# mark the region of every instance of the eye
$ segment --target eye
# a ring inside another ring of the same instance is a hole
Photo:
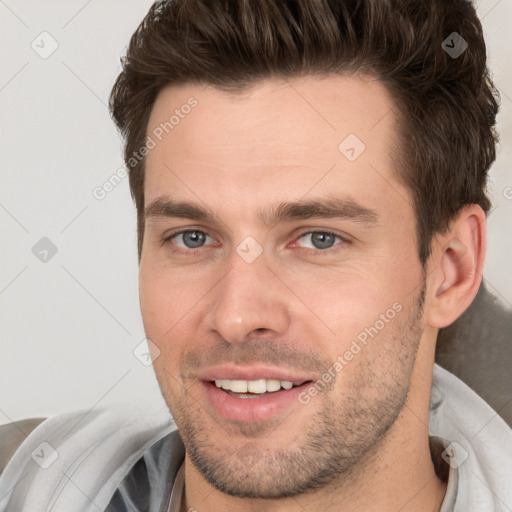
[[[195,249],[200,248],[205,244],[207,240],[213,241],[213,238],[204,232],[199,230],[185,230],[174,234],[170,236],[166,239],[167,242],[172,241],[174,245],[175,245],[184,249]]]
[[[330,232],[320,231],[313,231],[302,234],[297,240],[305,239],[306,244],[301,247],[306,248],[321,250],[329,249],[335,246],[336,239],[340,241],[340,242],[344,242],[344,239],[340,236]]]
[[[337,250],[338,246],[349,242],[339,235],[326,231],[310,231],[298,236],[296,244],[300,247],[306,249],[310,249],[322,252],[329,252],[332,250]],[[209,235],[203,231],[195,229],[188,229],[171,234],[163,240],[163,243],[170,243],[186,252],[201,248],[206,245],[215,245],[215,240]]]

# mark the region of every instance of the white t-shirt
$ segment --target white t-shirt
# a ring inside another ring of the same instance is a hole
[[[146,510],[153,512],[179,512],[184,481],[182,467],[185,447],[168,412],[150,413],[124,405],[118,407],[68,413],[48,418],[27,437],[10,460],[0,478],[0,512],[79,512],[122,512]],[[512,429],[475,393],[454,375],[435,364],[434,369],[429,425],[431,445],[450,465],[447,490],[440,512],[510,512],[512,508]]]

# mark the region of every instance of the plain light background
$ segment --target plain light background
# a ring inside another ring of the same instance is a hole
[[[126,178],[100,201],[92,193],[122,167],[121,140],[108,114],[107,101],[113,82],[120,70],[119,57],[123,54],[130,37],[152,2],[148,0],[76,0],[70,1],[0,0],[0,52],[1,158],[0,219],[2,227],[0,271],[0,424],[27,417],[47,416],[78,409],[87,409],[122,402],[159,410],[165,407],[151,366],[146,366],[134,355],[143,352],[145,338],[138,303],[138,275],[135,214]],[[490,290],[505,303],[512,304],[512,72],[510,66],[512,59],[512,0],[483,0],[476,5],[485,29],[491,68],[502,98],[499,126],[501,142],[489,185],[494,206],[488,220],[489,245],[485,278]],[[58,251],[44,263],[32,252],[35,245],[46,236]],[[57,49],[45,59],[43,55],[58,44]]]

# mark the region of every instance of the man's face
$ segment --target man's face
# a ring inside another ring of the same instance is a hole
[[[168,88],[159,95],[149,120],[148,133],[157,143],[147,156],[145,187],[146,220],[140,270],[140,299],[146,335],[161,351],[153,363],[161,391],[178,426],[190,458],[208,482],[229,495],[281,498],[316,488],[363,465],[376,452],[387,431],[397,421],[410,386],[421,330],[422,269],[418,259],[411,194],[397,179],[392,151],[396,141],[395,117],[387,91],[377,81],[340,76],[294,80],[289,82],[265,81],[242,96],[195,85]],[[177,110],[179,114],[168,134],[161,127]],[[193,108],[182,108],[191,96],[198,102]]]

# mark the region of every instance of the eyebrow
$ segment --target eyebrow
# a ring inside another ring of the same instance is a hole
[[[370,225],[378,222],[379,217],[376,211],[362,205],[350,198],[336,198],[328,197],[314,200],[301,200],[294,202],[284,202],[273,205],[266,211],[259,212],[257,216],[259,221],[265,225],[270,226],[284,222],[289,222],[314,218],[333,218],[344,219]],[[185,218],[192,220],[213,223],[222,223],[212,211],[200,205],[187,202],[177,202],[167,197],[158,197],[145,208],[145,214],[146,218],[156,217]]]

